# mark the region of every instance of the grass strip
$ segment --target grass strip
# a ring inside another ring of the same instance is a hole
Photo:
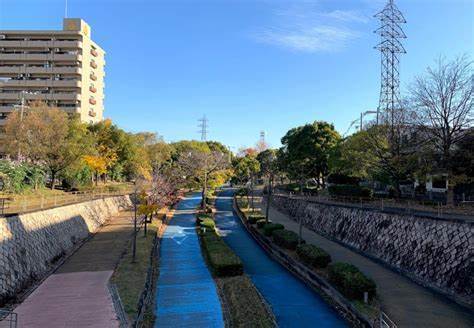
[[[231,327],[258,327],[256,328],[276,327],[276,322],[273,314],[249,278],[243,272],[243,265],[240,259],[224,241],[215,230],[212,230],[199,228],[199,234],[202,250],[207,264],[211,270],[218,289],[227,325]]]
[[[132,263],[132,253],[131,240],[126,252],[118,265],[110,281],[116,285],[122,303],[125,311],[129,319],[129,322],[133,322],[138,312],[138,302],[145,285],[148,269],[150,265],[150,256],[158,230],[161,225],[161,219],[154,218],[152,223],[147,224],[147,234],[145,237],[142,229],[137,235],[136,254],[136,258],[135,263]],[[151,327],[154,317],[153,313],[145,313],[144,327]]]
[[[230,327],[251,327],[266,328],[275,327],[275,321],[271,312],[267,307],[250,279],[245,274],[240,276],[221,278],[216,278],[216,282],[221,295],[225,298],[227,309],[230,315]]]

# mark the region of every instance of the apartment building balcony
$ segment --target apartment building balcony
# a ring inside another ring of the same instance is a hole
[[[15,80],[11,79],[3,82],[0,81],[0,88],[17,87],[68,87],[81,88],[81,80],[50,80],[52,79],[44,80],[37,80],[31,79],[19,80]]]
[[[90,52],[92,56],[97,57],[98,56],[98,52],[94,49],[90,49],[92,50]]]
[[[97,101],[95,99],[91,98],[90,97],[89,102],[91,105],[96,105]]]
[[[82,68],[78,67],[72,67],[62,66],[52,67],[34,66],[30,66],[22,65],[20,66],[0,66],[0,75],[6,75],[10,74],[16,76],[19,74],[78,74],[78,75],[82,74]]]
[[[57,108],[71,114],[75,113],[79,113],[81,111],[81,107],[79,106],[64,106],[59,105]]]
[[[75,101],[79,101],[81,98],[81,94],[74,92],[57,92],[55,93],[48,93],[26,94],[25,97],[26,100],[58,100]],[[15,101],[20,102],[21,96],[21,91],[16,92],[0,92],[0,100]]]
[[[98,80],[97,79],[97,76],[95,74],[91,73],[90,75],[90,79],[94,81]]]
[[[82,68],[78,67],[58,66],[53,67],[33,66],[27,66],[22,65],[20,66],[0,66],[0,75],[6,75],[11,74],[16,76],[19,74],[75,74],[79,75],[82,74]]]
[[[78,54],[54,54],[50,53],[46,54],[10,53],[0,53],[0,61],[58,61],[82,61],[82,55]]]
[[[77,49],[82,48],[82,42],[78,40],[76,41],[64,41],[50,40],[46,41],[26,40],[21,41],[17,40],[0,40],[0,48],[13,48],[17,49],[22,48],[26,49],[35,48],[41,49],[48,48],[56,48]]]
[[[88,113],[90,117],[96,117],[97,113],[93,110],[91,108]]]
[[[96,61],[91,61],[90,64],[91,67],[95,69],[98,67],[96,63],[94,62]]]
[[[69,113],[76,113],[81,111],[81,107],[78,105],[58,105],[54,107],[56,107]],[[10,113],[16,110],[19,106],[19,104],[15,104],[17,105],[10,105],[8,106],[4,105],[0,106],[0,114],[3,113]]]
[[[14,105],[7,106],[5,105],[0,105],[0,113],[8,113],[13,112],[15,108]]]
[[[31,66],[27,66],[23,65],[19,66],[10,66],[2,65],[0,68],[0,75],[6,75],[11,74],[16,76],[19,74],[78,74],[78,75],[82,74],[82,69],[79,67],[53,67]]]
[[[89,89],[90,92],[95,93],[97,92],[97,88],[93,87],[95,86],[90,86]]]

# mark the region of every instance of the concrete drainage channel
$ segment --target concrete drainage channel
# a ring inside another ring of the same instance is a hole
[[[232,194],[224,191],[216,201],[217,214],[216,223],[226,242],[242,260],[244,264],[244,270],[271,307],[276,318],[279,327],[312,327],[316,324],[320,327],[346,327],[347,323],[317,294],[278,263],[269,257],[266,253],[247,232],[238,219],[232,212]]]

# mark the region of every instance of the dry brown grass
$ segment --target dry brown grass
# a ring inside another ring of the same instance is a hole
[[[218,287],[221,295],[224,299],[226,309],[230,316],[230,327],[275,327],[275,321],[273,315],[265,305],[263,300],[249,278],[245,275],[225,278],[217,278],[216,281]]]

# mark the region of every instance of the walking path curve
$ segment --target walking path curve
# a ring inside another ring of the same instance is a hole
[[[208,328],[215,327],[224,327],[222,310],[214,281],[206,265],[200,249],[200,245],[195,228],[195,209],[199,204],[201,200],[199,193],[194,193],[180,201],[174,215],[163,234],[160,249],[160,272],[157,284],[157,296],[155,312],[156,316],[155,327],[204,327]]]
[[[377,283],[377,292],[384,310],[399,327],[420,327],[441,328],[454,327],[458,328],[465,327],[474,327],[474,315],[464,308],[442,296],[435,293],[417,284],[405,277],[345,247],[303,227],[302,236],[305,241],[320,247],[327,251],[331,256],[333,262],[346,262],[354,264]],[[275,223],[282,223],[286,229],[299,233],[299,224],[286,215],[271,206],[270,211],[270,219]]]

